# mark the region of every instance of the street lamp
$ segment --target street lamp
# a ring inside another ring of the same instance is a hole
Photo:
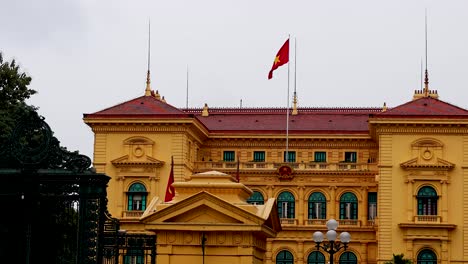
[[[336,242],[337,234],[336,230],[338,226],[338,222],[334,219],[329,219],[326,223],[328,230],[326,236],[329,242],[328,243],[324,242],[324,235],[321,231],[316,231],[313,235],[313,239],[316,243],[317,250],[323,249],[325,252],[329,253],[330,257],[329,264],[333,264],[333,254],[343,249],[345,252],[351,239],[351,235],[347,232],[342,232],[339,236],[340,242]],[[321,245],[322,242],[324,243]]]

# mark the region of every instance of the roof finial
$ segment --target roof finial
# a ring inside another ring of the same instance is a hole
[[[388,108],[387,107],[386,102],[384,102],[382,110],[382,112],[386,112]]]
[[[208,104],[206,102],[205,104],[202,111],[202,116],[204,117],[209,116],[208,108]]]
[[[425,10],[425,67],[426,65],[425,70],[424,89],[424,97],[428,97],[429,95],[429,88],[428,69],[428,58],[427,53],[428,55],[427,40],[427,7]]]
[[[145,96],[151,96],[151,89],[150,72],[150,32],[151,34],[150,27],[150,19],[148,24],[149,28],[148,35],[148,56],[147,61],[148,59],[147,74],[146,87],[145,92]]]

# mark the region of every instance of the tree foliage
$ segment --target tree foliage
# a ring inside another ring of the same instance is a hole
[[[412,264],[412,261],[410,259],[404,258],[404,254],[396,254],[398,255],[393,254],[393,257],[391,261],[385,262],[385,264]]]
[[[2,53],[0,51],[0,145],[2,145],[10,136],[18,120],[28,115],[37,115],[36,107],[27,105],[25,101],[32,95],[36,93],[36,91],[29,88],[28,87],[31,82],[31,77],[22,71],[14,59],[10,62],[4,61]]]

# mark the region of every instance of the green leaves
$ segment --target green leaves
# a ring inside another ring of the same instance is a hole
[[[3,60],[3,55],[0,51],[0,144],[3,144],[10,136],[18,120],[27,115],[37,115],[35,107],[27,105],[24,101],[31,96],[37,92],[27,87],[31,82],[31,78],[26,73],[22,72],[20,68],[13,59],[10,63]]]
[[[25,73],[20,71],[19,67],[13,59],[11,62],[4,62],[3,55],[0,51],[0,108],[4,108],[12,105],[16,105],[20,103],[24,103],[30,96],[36,93],[36,91],[28,88],[28,86],[31,82],[31,78]]]
[[[396,254],[398,255],[393,254],[393,259],[390,261],[384,263],[387,264],[412,264],[412,261],[409,259],[404,258],[404,254]]]

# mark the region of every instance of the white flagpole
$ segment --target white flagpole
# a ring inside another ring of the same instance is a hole
[[[187,63],[186,74],[186,109],[188,109],[189,95],[189,67]]]
[[[295,41],[295,46],[294,51],[295,55],[294,62],[295,66],[294,64],[294,72],[295,70],[294,75],[294,99],[296,96],[296,83],[297,67],[297,40],[295,37],[294,43]]]
[[[286,119],[286,144],[285,161],[288,162],[289,162],[288,146],[289,128],[289,100],[290,80],[290,59],[289,61],[290,55],[289,57],[290,51],[290,34],[288,34],[288,75],[287,94],[287,100]]]

